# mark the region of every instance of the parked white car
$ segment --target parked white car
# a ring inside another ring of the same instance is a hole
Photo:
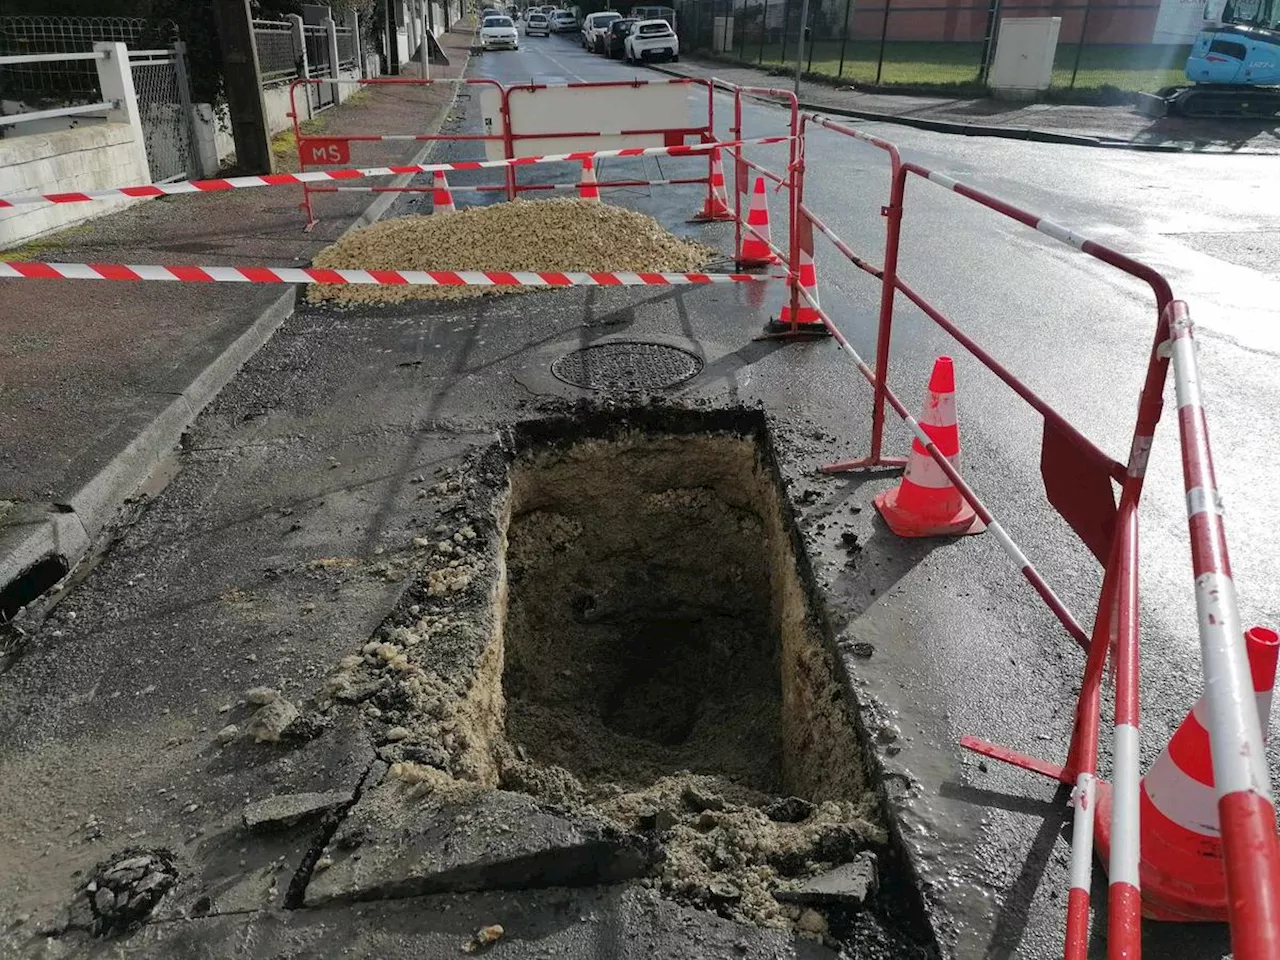
[[[557,10],[552,14],[551,23],[551,31],[557,33],[576,32],[579,28],[578,19],[572,11]]]
[[[673,29],[665,20],[646,20],[637,22],[631,30],[625,41],[625,58],[628,63],[637,63],[652,59],[679,60],[679,41]]]
[[[550,20],[546,15],[540,12],[528,13],[526,23],[525,32],[527,37],[540,36],[547,37],[550,33]]]
[[[517,50],[519,45],[517,29],[510,17],[499,15],[486,17],[482,22],[480,33],[481,46],[484,51],[504,48]]]
[[[611,23],[622,18],[621,14],[615,11],[604,11],[590,14],[585,18],[581,32],[583,48],[593,52],[604,52],[604,39]]]

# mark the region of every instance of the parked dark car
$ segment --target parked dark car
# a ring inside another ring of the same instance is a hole
[[[625,40],[633,25],[638,21],[634,18],[624,18],[613,22],[605,36],[605,46],[604,53],[608,59],[619,59],[625,56]]]

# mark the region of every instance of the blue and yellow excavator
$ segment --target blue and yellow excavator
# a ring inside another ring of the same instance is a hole
[[[1185,75],[1193,85],[1167,88],[1151,97],[1144,112],[1195,117],[1238,117],[1269,118],[1280,115],[1280,0],[1207,0],[1204,10],[1204,29],[1199,33],[1186,63]]]

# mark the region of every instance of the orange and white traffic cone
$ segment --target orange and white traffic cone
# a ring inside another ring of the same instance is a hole
[[[925,537],[975,534],[985,531],[985,525],[917,437],[913,440],[911,452],[904,475],[898,487],[877,495],[873,503],[894,534],[905,537]],[[956,414],[954,368],[951,357],[939,357],[935,362],[919,424],[937,448],[958,471],[960,461],[960,446]]]
[[[797,295],[797,308],[793,311],[790,300],[782,307],[779,317],[768,322],[765,327],[765,334],[774,337],[787,335],[830,336],[830,332],[823,322],[818,310],[819,298],[813,254],[814,243],[812,221],[802,216],[799,220],[798,286],[809,296]]]
[[[578,187],[578,195],[580,199],[596,202],[600,202],[600,196],[594,169],[592,157],[585,157],[582,162],[582,175]]]
[[[766,186],[763,177],[757,177],[747,218],[747,223],[742,235],[741,248],[737,260],[740,268],[764,267],[780,263],[779,257],[770,249],[770,233]]]
[[[728,207],[725,177],[719,147],[710,153],[710,171],[707,195],[702,210],[692,218],[695,222],[730,221],[734,219],[733,211]]]
[[[438,170],[433,172],[432,191],[432,214],[448,214],[457,212],[444,172]]]
[[[1228,920],[1226,881],[1207,720],[1207,707],[1203,695],[1170,739],[1169,744],[1142,779],[1140,788],[1139,879],[1144,916],[1157,920],[1188,922]],[[1258,712],[1264,738],[1267,732],[1280,643],[1280,635],[1268,628],[1254,627],[1244,633]],[[1111,790],[1108,784],[1099,783],[1095,824],[1096,848],[1102,864],[1109,861],[1111,842]]]

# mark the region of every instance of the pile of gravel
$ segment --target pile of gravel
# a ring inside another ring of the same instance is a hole
[[[314,258],[316,267],[376,270],[591,272],[620,271],[653,272],[685,272],[698,270],[717,254],[710,247],[673,236],[650,216],[619,207],[571,197],[534,201],[519,200],[466,209],[453,215],[404,217],[381,222],[348,234]],[[397,303],[422,299],[455,299],[530,290],[522,287],[311,285],[306,296],[311,303]]]

